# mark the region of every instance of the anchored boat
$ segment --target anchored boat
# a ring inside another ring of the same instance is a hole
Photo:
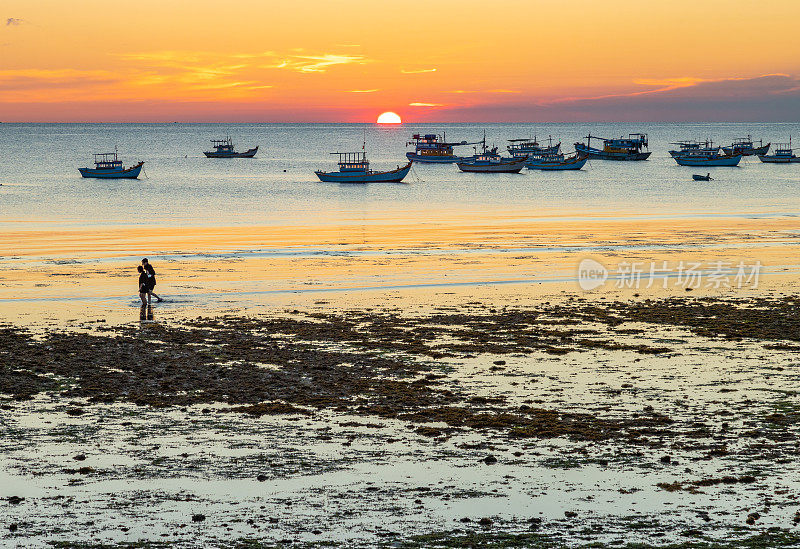
[[[211,140],[213,151],[205,151],[204,155],[209,158],[253,158],[256,154],[259,147],[257,146],[241,153],[236,152],[234,149],[234,145],[230,136],[228,136],[224,139],[218,140]]]
[[[527,138],[520,138],[508,140],[510,144],[507,147],[508,152],[514,157],[520,157],[532,155],[541,155],[560,154],[561,142],[553,144],[552,136],[550,136],[548,145],[544,146],[540,145],[535,136],[533,139]]]
[[[735,139],[731,145],[727,147],[722,147],[722,150],[728,155],[740,154],[744,156],[766,155],[770,147],[770,143],[763,145],[763,140],[759,140],[759,147],[754,146],[754,142],[751,136],[749,135],[745,138],[741,138]]]
[[[407,142],[406,146],[415,145],[415,151],[405,153],[408,159],[415,162],[428,163],[454,163],[462,160],[462,157],[455,155],[453,148],[457,146],[474,145],[481,142],[469,142],[465,141],[457,142],[446,142],[446,134],[439,135],[435,134],[414,134],[411,141]]]
[[[581,170],[589,158],[578,153],[566,157],[562,152],[556,154],[550,154],[532,155],[527,158],[526,167],[530,169],[545,170]]]
[[[457,163],[458,168],[464,172],[491,173],[519,173],[526,163],[527,156],[504,158],[497,152],[499,148],[486,149],[484,137],[483,146],[483,152],[472,157],[463,159]]]
[[[374,171],[370,169],[365,151],[358,152],[335,152],[330,154],[339,155],[339,172],[332,172],[314,171],[322,182],[354,183],[385,182],[401,182],[409,172],[412,165],[411,160],[403,167],[398,166],[395,170],[385,171]]]
[[[800,163],[800,157],[799,157],[793,153],[792,142],[791,144],[791,137],[789,143],[775,143],[775,153],[771,155],[765,153],[758,156],[760,160],[765,163]]]
[[[611,139],[588,135],[585,139],[588,141],[585,144],[580,142],[575,143],[575,151],[590,158],[594,158],[608,160],[631,161],[639,161],[646,160],[650,156],[651,152],[641,150],[648,147],[648,141],[647,134],[641,133],[632,133],[626,138],[623,137]],[[603,141],[603,149],[599,149],[591,146],[591,139],[598,139]]]
[[[715,152],[713,153],[690,153],[675,157],[674,158],[677,163],[682,166],[722,166],[733,167],[738,165],[742,158],[743,154],[727,155],[722,155]]]
[[[144,162],[142,161],[128,168],[124,168],[122,161],[118,159],[118,154],[116,150],[114,152],[106,153],[98,153],[94,154],[94,168],[78,168],[83,178],[93,178],[116,179],[120,178],[131,179],[137,179],[143,167]]]

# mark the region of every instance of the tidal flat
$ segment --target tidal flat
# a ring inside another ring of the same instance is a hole
[[[83,322],[0,326],[0,504],[3,508],[0,544],[23,547],[322,547],[800,547],[800,358],[800,296],[785,291],[756,294],[591,297],[576,295],[526,300],[524,304],[475,301],[359,307],[326,303],[254,313],[242,310],[149,322]]]

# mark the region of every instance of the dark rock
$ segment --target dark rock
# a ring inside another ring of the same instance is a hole
[[[497,360],[492,363],[499,366],[501,366],[506,364],[506,360]]]
[[[15,523],[11,523],[8,528],[10,532],[16,532],[18,528],[18,525]]]
[[[8,503],[13,504],[11,505],[16,505],[22,502],[25,498],[17,496],[11,496],[7,498]]]
[[[564,514],[566,518],[574,518],[578,516],[578,513],[573,511],[565,511]]]
[[[660,462],[666,464],[670,464],[671,462],[671,456],[667,455],[660,457]]]
[[[268,477],[267,476],[263,474],[259,474],[257,477],[258,482],[262,482],[266,481]]]
[[[497,458],[492,455],[488,455],[482,460],[485,464],[490,465],[497,463]]]
[[[79,416],[84,414],[85,413],[83,409],[79,408],[70,408],[65,412],[69,415],[74,417],[75,416]]]
[[[192,521],[195,522],[203,522],[206,518],[207,517],[203,514],[199,513],[192,515]]]
[[[464,523],[468,523],[472,522],[470,518],[466,517],[464,517],[460,519],[460,522]]]
[[[482,517],[477,523],[483,526],[490,526],[493,524],[493,520],[487,517]]]
[[[73,460],[79,461],[83,461],[86,459],[86,455],[84,454],[78,454],[74,456],[73,455]]]
[[[756,512],[755,512],[748,514],[746,521],[747,525],[754,525],[756,521],[760,518],[760,514]]]

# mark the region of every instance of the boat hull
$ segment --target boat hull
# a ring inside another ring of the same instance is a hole
[[[204,152],[204,155],[209,158],[253,158],[258,151],[259,146],[240,153],[235,152],[229,153],[221,153],[214,151],[208,151]]]
[[[692,176],[694,181],[711,181],[711,180],[710,176],[706,175],[701,175],[695,174]]]
[[[526,164],[527,169],[531,169],[548,171],[571,170],[581,170],[588,160],[587,157],[574,156],[561,161],[544,161],[537,159],[529,159]]]
[[[764,163],[776,163],[783,164],[796,163],[800,163],[800,157],[796,156],[780,156],[780,157],[772,155],[759,155],[759,159]]]
[[[707,166],[717,167],[721,166],[726,167],[733,167],[737,166],[741,160],[742,154],[732,156],[726,156],[711,158],[691,158],[686,156],[676,157],[674,159],[679,165],[684,166],[702,167]]]
[[[141,162],[129,168],[120,170],[109,170],[89,168],[79,168],[79,171],[84,178],[117,179],[137,179],[139,176],[144,162]]]
[[[358,173],[334,172],[328,172],[316,171],[315,173],[322,182],[345,183],[361,183],[384,182],[400,182],[408,175],[413,162],[409,162],[406,166],[400,167],[394,170],[382,172]]]
[[[580,154],[589,158],[608,160],[625,161],[643,161],[648,159],[652,152],[627,152],[623,153],[619,152],[608,152],[603,150],[588,146],[582,143],[575,143],[575,150]]]
[[[481,173],[519,173],[525,165],[526,158],[510,161],[506,160],[494,163],[482,163],[460,162],[457,164],[459,169],[464,172]]]
[[[721,147],[725,154],[730,155],[740,154],[744,156],[755,156],[766,155],[771,145],[770,143],[760,147],[738,147],[734,146],[726,147]]]
[[[432,155],[420,155],[414,152],[407,152],[406,155],[409,161],[421,163],[453,163],[461,161],[462,157],[451,155],[444,155],[440,156]]]

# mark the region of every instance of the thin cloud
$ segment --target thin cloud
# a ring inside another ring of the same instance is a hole
[[[26,23],[26,20],[19,18],[8,17],[6,21],[6,26],[18,26],[24,23]]]
[[[410,105],[408,106],[415,107],[441,107],[445,106],[444,104],[436,103],[417,102],[413,102],[408,104]]]
[[[405,74],[413,74],[432,73],[437,71],[437,69],[435,68],[431,68],[429,69],[423,69],[409,70],[401,69],[400,73]]]
[[[381,90],[379,89],[365,89],[363,90],[348,90],[348,93],[373,93]]]

